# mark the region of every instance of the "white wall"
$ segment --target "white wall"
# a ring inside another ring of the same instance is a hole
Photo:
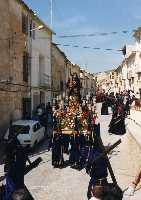
[[[39,86],[40,79],[39,72],[40,72],[39,65],[39,58],[41,55],[44,59],[44,73],[50,77],[51,77],[51,38],[49,34],[44,30],[37,30],[35,36],[35,40],[32,40],[32,85],[35,86]]]
[[[42,89],[42,90],[38,87],[40,87],[41,80],[43,82],[48,75],[49,79],[49,83],[51,86],[51,43],[52,39],[50,33],[49,33],[44,29],[40,29],[42,30],[36,30],[35,33],[35,41],[34,39],[30,40],[30,44],[31,50],[30,48],[31,56],[31,85],[34,87],[36,87],[36,89],[33,88],[32,91],[32,109],[34,108],[33,93],[38,90],[40,96],[40,91],[42,91],[45,93],[45,104],[50,101],[51,103],[51,88],[47,89]],[[36,22],[36,27],[37,27],[41,24],[37,24]]]

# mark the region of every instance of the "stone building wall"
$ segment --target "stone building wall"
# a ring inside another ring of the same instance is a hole
[[[23,53],[26,49],[26,38],[22,32],[22,6],[15,0],[2,0],[0,3],[0,25],[1,23],[0,30],[0,50],[1,48],[0,57],[0,112],[0,138],[7,128],[10,120],[16,120],[22,117],[22,111],[23,107],[22,103],[23,97],[26,97],[27,93],[27,86],[25,82],[23,82]],[[5,37],[5,40],[1,39]]]
[[[64,94],[63,93],[65,90],[66,79],[65,75],[66,69],[66,58],[64,54],[59,49],[56,45],[52,44],[52,79],[53,95],[54,97],[60,94]],[[63,85],[63,88],[61,88],[61,81]]]

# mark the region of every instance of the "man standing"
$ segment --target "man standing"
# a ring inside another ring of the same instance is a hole
[[[53,115],[52,108],[49,103],[48,106],[46,109],[47,123],[47,136],[49,140],[49,143],[48,150],[50,150],[52,144],[53,130]]]

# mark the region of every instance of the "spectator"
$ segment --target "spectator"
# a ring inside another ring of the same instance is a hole
[[[48,107],[50,109],[48,109],[46,114],[47,118],[47,131],[46,131],[48,139],[49,139],[49,144],[48,149],[49,151],[52,145],[53,130],[53,114],[51,106],[50,108]]]
[[[125,190],[124,196],[133,196],[136,189],[138,185],[141,180],[141,169],[140,169],[135,178],[126,191]]]
[[[48,102],[48,104],[46,106],[46,113],[48,113],[48,111],[52,111],[52,107],[50,102]]]

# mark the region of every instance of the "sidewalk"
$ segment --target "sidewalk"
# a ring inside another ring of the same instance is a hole
[[[140,147],[141,149],[141,111],[131,110],[131,113],[126,120],[127,128],[132,137],[136,140],[137,143]]]

